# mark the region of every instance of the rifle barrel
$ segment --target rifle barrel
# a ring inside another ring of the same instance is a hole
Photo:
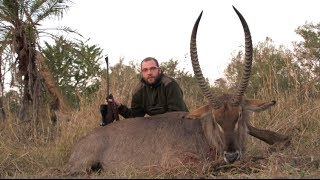
[[[110,93],[109,92],[109,67],[108,58],[108,54],[105,58],[106,63],[107,67],[107,93],[106,100],[108,98]]]

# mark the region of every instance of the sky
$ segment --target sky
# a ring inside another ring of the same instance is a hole
[[[295,41],[299,41],[303,39],[295,33],[295,29],[307,23],[320,23],[320,0],[196,0],[92,0],[88,1],[80,0],[73,0],[71,6],[60,21],[50,20],[43,25],[50,27],[68,26],[82,34],[86,39],[90,38],[89,44],[95,44],[104,50],[103,55],[108,55],[111,66],[119,62],[119,58],[124,58],[124,63],[131,61],[138,63],[147,56],[155,57],[160,63],[168,61],[169,59],[178,60],[178,68],[186,70],[193,74],[189,51],[189,47],[192,28],[199,14],[203,10],[203,15],[198,30],[197,41],[199,61],[204,75],[212,83],[223,75],[225,69],[230,62],[233,55],[240,50],[244,50],[244,35],[242,26],[232,6],[237,8],[247,21],[252,35],[253,45],[263,41],[269,36],[276,45],[284,45],[288,47]]]

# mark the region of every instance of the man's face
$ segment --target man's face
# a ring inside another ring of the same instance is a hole
[[[158,68],[155,62],[156,61],[151,60],[150,61],[146,61],[141,64],[141,76],[143,80],[149,84],[154,84],[159,76],[160,76],[161,72],[161,70],[159,66]]]

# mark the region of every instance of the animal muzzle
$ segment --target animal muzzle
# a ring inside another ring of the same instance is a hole
[[[235,161],[240,159],[241,155],[241,153],[238,149],[237,151],[234,151],[230,152],[224,151],[224,158],[225,162],[230,163],[236,162]]]

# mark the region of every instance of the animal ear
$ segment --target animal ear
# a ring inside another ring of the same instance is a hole
[[[204,105],[206,106],[202,106],[191,112],[186,116],[186,118],[193,119],[199,118],[209,113],[211,113],[211,106],[209,105]]]
[[[272,100],[274,101],[266,101],[255,99],[246,99],[245,102],[245,107],[243,107],[247,110],[255,112],[259,112],[263,111],[276,104],[276,101]]]

